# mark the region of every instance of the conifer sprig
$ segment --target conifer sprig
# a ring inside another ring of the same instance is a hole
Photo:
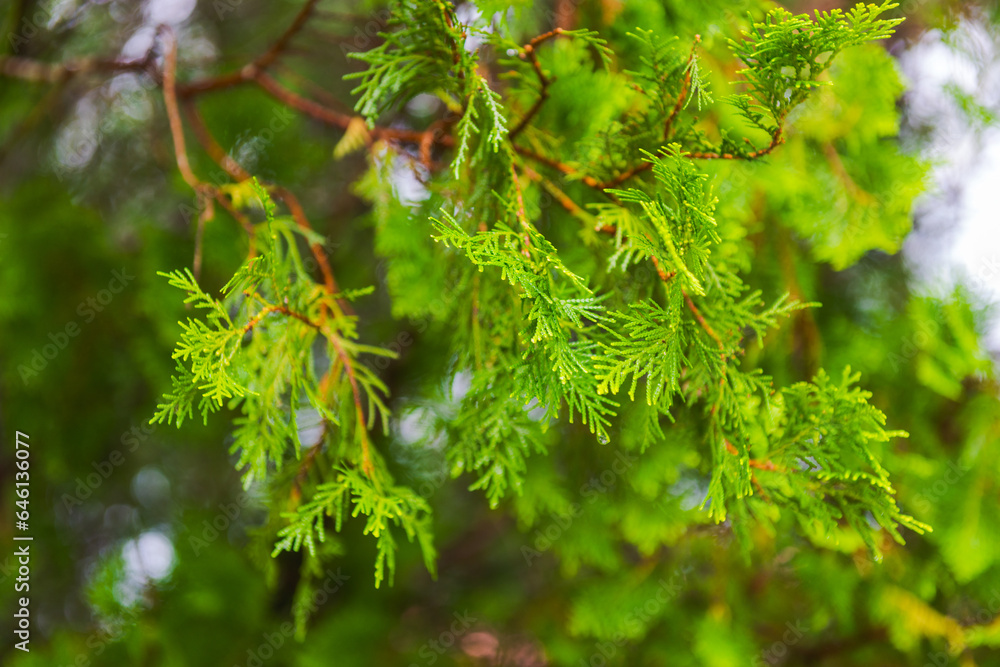
[[[197,405],[204,419],[225,407],[238,410],[231,448],[246,487],[268,481],[291,460],[313,462],[316,450],[325,449],[336,463],[332,480],[324,480],[325,473],[315,471],[310,498],[300,507],[284,516],[289,523],[279,531],[274,553],[306,547],[312,552],[325,538],[323,516],[340,517],[349,505],[353,516],[367,515],[365,533],[374,535],[377,547],[376,584],[393,575],[396,545],[390,526],[400,527],[411,540],[417,538],[432,569],[434,558],[428,505],[410,489],[394,484],[384,461],[370,444],[369,430],[380,424],[384,433],[388,428],[387,387],[381,377],[363,361],[363,356],[395,357],[392,351],[359,342],[356,317],[344,314],[336,300],[370,292],[367,288],[334,295],[313,281],[299,252],[299,243],[316,241],[293,220],[275,215],[275,208],[267,192],[257,185],[255,191],[264,209],[265,222],[258,226],[260,254],[244,263],[222,290],[222,299],[216,299],[203,291],[189,270],[163,274],[173,286],[186,292],[185,302],[207,311],[207,319],[189,318],[181,323],[181,337],[173,356],[179,364],[172,394],[168,394],[152,421],[181,424]],[[303,412],[313,411],[320,419],[324,429],[318,442],[302,442]],[[303,449],[315,448],[302,460]]]
[[[711,136],[691,113],[713,105],[695,38],[689,45],[639,29],[632,35],[644,49],[635,71],[616,72],[609,45],[595,31],[555,29],[522,43],[481,17],[462,22],[450,3],[402,1],[379,47],[355,56],[369,66],[356,76],[357,111],[370,126],[428,92],[442,101],[448,115],[429,122],[447,131],[450,165],[436,172],[430,143],[419,146],[426,200],[416,203],[399,198],[396,166],[416,163],[415,150],[372,141],[370,168],[355,190],[373,204],[376,251],[389,259],[387,278],[395,316],[419,318],[448,331],[453,375],[468,384],[460,396],[441,397],[438,420],[423,441],[444,442],[444,456],[454,477],[469,473],[492,507],[525,494],[533,457],[556,456],[576,418],[599,444],[642,430],[640,450],[653,454],[677,444],[704,453],[697,472],[704,476],[706,516],[719,522],[729,518],[747,546],[750,521],[769,523],[785,510],[816,540],[846,524],[876,549],[871,517],[898,541],[901,526],[920,532],[928,528],[901,512],[879,454],[894,433],[847,370],[838,384],[821,371],[812,381],[778,389],[766,374],[745,361],[746,350],[798,309],[812,307],[783,295],[769,302],[743,280],[750,260],[734,261],[732,226],[699,159],[761,159],[786,140],[789,112],[820,85],[819,77],[839,50],[890,34],[897,21],[881,19],[891,2],[805,17],[774,9],[730,47],[743,64],[745,92],[730,99],[758,142],[734,140],[726,127]],[[339,299],[363,294],[316,284],[299,254],[300,245],[322,242],[276,213],[262,190],[266,224],[258,225],[263,252],[242,266],[217,299],[203,292],[190,273],[174,272],[167,277],[206,318],[182,322],[174,385],[155,419],[180,424],[197,406],[204,418],[225,406],[240,410],[233,447],[246,484],[266,481],[284,489],[274,473],[289,459],[303,460],[273,553],[305,549],[316,555],[330,519],[339,532],[346,511],[367,516],[364,531],[376,539],[375,585],[393,576],[397,530],[419,543],[429,569],[434,568],[430,505],[406,485],[396,483],[368,433],[378,422],[389,436],[388,386],[364,359],[393,353],[361,342],[356,318],[344,312]],[[566,78],[554,74],[568,63],[580,65],[575,75],[622,97],[605,122],[574,133],[549,108],[567,102]],[[509,56],[502,81],[467,43],[472,37]],[[303,442],[300,416],[306,409],[319,415],[324,427],[319,442]],[[660,279],[653,285],[628,285],[632,273],[651,265]],[[578,239],[559,225],[587,223]],[[571,217],[541,203],[549,194]],[[548,57],[557,46],[564,61]]]

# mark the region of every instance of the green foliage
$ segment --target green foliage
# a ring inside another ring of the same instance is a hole
[[[795,16],[782,9],[771,10],[760,23],[753,20],[751,30],[745,33],[743,41],[731,41],[732,52],[747,66],[740,72],[746,80],[749,93],[734,99],[743,117],[756,127],[774,134],[790,110],[804,101],[814,88],[819,86],[818,78],[832,63],[834,57],[845,48],[889,37],[902,19],[881,19],[877,17],[899,5],[887,0],[878,6],[859,3],[846,14],[841,10],[818,12],[814,21],[806,15]],[[760,111],[766,111],[776,125],[769,127]]]
[[[522,164],[502,99],[479,71],[478,51],[464,48],[473,35],[513,54],[509,79],[525,83],[537,77],[536,99],[518,129],[532,120],[555,82],[536,55],[546,40],[569,44],[581,55],[591,48],[606,69],[613,60],[604,40],[591,30],[558,30],[523,48],[481,23],[462,24],[449,4],[401,2],[380,46],[355,56],[369,65],[358,77],[358,110],[370,124],[428,91],[457,113],[449,189],[443,192],[433,238],[453,252],[416,252],[408,208],[393,204],[391,153],[378,154],[359,192],[374,201],[379,248],[394,258],[389,283],[399,303],[406,303],[412,280],[434,255],[449,268],[459,295],[451,309],[399,305],[399,313],[456,314],[461,323],[451,344],[458,371],[471,376],[471,386],[446,425],[452,474],[471,472],[494,508],[513,490],[523,491],[530,456],[548,453],[545,434],[566,408],[569,425],[579,419],[602,445],[610,442],[626,387],[630,402],[645,382],[644,451],[665,437],[661,419],[686,423],[711,452],[710,481],[702,504],[716,522],[736,511],[745,549],[751,516],[770,523],[780,507],[796,516],[808,534],[822,537],[846,522],[874,551],[876,525],[901,542],[898,523],[920,533],[928,527],[900,512],[876,448],[898,433],[882,431],[885,417],[865,401],[869,395],[849,387],[856,376],[834,385],[822,371],[813,384],[797,383],[775,398],[772,378],[739,362],[750,336],[760,342],[781,320],[808,306],[782,295],[770,306],[740,278],[740,265],[717,252],[722,244],[711,179],[691,157],[756,158],[781,143],[789,111],[807,99],[836,54],[848,47],[888,36],[898,21],[879,19],[892,3],[818,14],[815,21],[775,9],[730,47],[743,62],[746,93],[730,98],[743,118],[773,138],[768,149],[734,148],[723,131],[720,145],[706,148],[707,137],[685,113],[712,103],[696,43],[687,52],[647,30],[634,33],[644,52],[639,70],[623,72],[642,101],[619,122],[581,141],[604,152],[593,173],[620,181],[648,169],[653,178],[627,188],[597,187],[609,201],[589,202],[597,216],[575,215],[614,233],[597,291],[536,226],[531,194],[517,173],[536,173]],[[363,532],[376,537],[375,585],[394,572],[396,546],[390,526],[419,541],[429,569],[434,563],[429,504],[407,487],[395,484],[367,432],[379,419],[387,430],[386,384],[360,357],[392,353],[359,342],[356,320],[343,306],[343,296],[362,297],[364,292],[331,294],[313,281],[300,253],[302,231],[288,218],[277,217],[266,191],[256,188],[266,212],[261,252],[243,265],[215,300],[201,289],[191,272],[164,274],[207,318],[182,321],[174,386],[153,421],[182,423],[197,408],[204,418],[226,406],[240,409],[233,444],[246,486],[267,480],[293,457],[300,467],[291,495],[308,494],[302,505],[287,513],[272,554],[306,547],[314,558],[329,515],[339,533],[348,504],[368,518]],[[633,297],[623,295],[614,278],[651,262],[661,287]],[[302,410],[314,410],[324,427],[318,444],[300,441]],[[327,465],[302,489],[299,481],[313,466],[316,450],[303,455],[305,447],[328,448]],[[661,144],[656,155],[639,147]]]
[[[351,52],[351,56],[367,63],[369,67],[365,71],[344,77],[350,79],[360,79],[361,83],[352,92],[359,95],[357,109],[372,125],[382,113],[400,103],[405,103],[417,95],[430,90],[452,103],[458,103],[466,97],[470,91],[468,77],[475,77],[476,55],[463,48],[466,35],[458,22],[453,8],[441,0],[432,0],[428,2],[410,1],[398,3],[392,16],[389,31],[380,33],[383,43],[375,48],[362,52]]]
[[[312,556],[316,556],[316,540],[325,541],[324,517],[334,516],[336,530],[340,532],[346,509],[345,503],[353,504],[351,516],[362,514],[367,517],[364,532],[376,538],[377,552],[375,567],[375,584],[377,588],[387,574],[391,582],[395,567],[396,544],[390,526],[401,527],[410,541],[417,538],[423,551],[426,566],[433,574],[435,565],[435,553],[430,530],[430,509],[425,499],[418,497],[409,487],[397,486],[385,487],[392,481],[382,478],[373,479],[355,469],[345,467],[335,470],[335,480],[318,485],[311,500],[285,516],[289,523],[278,532],[279,540],[271,555],[276,555],[283,551],[298,551],[304,543]]]
[[[959,290],[926,295],[900,250],[914,223],[913,201],[930,182],[919,144],[940,130],[907,88],[893,55],[940,58],[956,47],[985,74],[997,28],[967,3],[906,2],[907,34],[884,40],[901,14],[885,2],[806,17],[762,1],[396,2],[295,3],[208,3],[176,25],[178,98],[188,163],[199,185],[174,169],[162,69],[170,31],[157,30],[149,62],[123,64],[114,54],[134,53],[136,21],[99,3],[8,3],[0,68],[0,334],[5,357],[0,412],[13,428],[31,433],[31,653],[0,648],[2,665],[273,665],[371,664],[856,665],[994,664],[1000,599],[1000,394],[976,298]],[[949,127],[981,131],[994,119],[983,91],[940,86]],[[996,259],[968,268],[979,285],[996,282]],[[920,35],[930,21],[957,10],[940,39]],[[0,580],[17,563],[0,555]],[[0,602],[20,594],[4,584]]]
[[[744,561],[718,564],[737,569],[781,546],[808,553],[806,566],[821,570],[842,553],[878,560],[945,521],[947,537],[930,535],[957,581],[972,581],[1000,558],[989,516],[948,525],[944,509],[910,511],[912,495],[897,479],[932,479],[932,471],[903,460],[899,412],[884,407],[885,361],[858,347],[823,358],[815,322],[828,317],[845,331],[843,294],[818,287],[829,277],[800,254],[845,270],[872,250],[898,251],[927,167],[896,145],[900,79],[888,55],[867,43],[888,37],[899,20],[880,18],[896,6],[889,2],[803,16],[771,9],[725,51],[703,38],[615,24],[620,41],[592,29],[540,31],[525,43],[521,13],[477,16],[436,0],[398,3],[378,46],[352,55],[368,67],[354,74],[357,113],[333,151],[342,166],[363,146],[370,154],[349,192],[369,204],[364,232],[347,225],[330,232],[348,245],[333,254],[337,276],[373,286],[340,289],[321,260],[328,241],[277,210],[263,187],[243,199],[234,185],[232,205],[253,219],[253,249],[216,298],[189,270],[161,273],[195,314],[180,323],[173,381],[152,422],[182,425],[196,414],[234,413],[231,451],[246,488],[266,492],[268,517],[253,538],[271,577],[289,561],[299,571],[292,608],[300,636],[311,616],[308,602],[327,561],[352,558],[351,530],[374,541],[374,586],[394,581],[413,550],[436,578],[439,542],[460,531],[480,492],[491,510],[512,514],[526,542],[518,547],[528,566],[554,559],[573,588],[566,595],[566,630],[574,636],[642,642],[675,611],[664,606],[640,619],[629,613],[656,595],[667,563],[716,559],[714,540],[735,538]],[[969,323],[953,313],[952,337],[935,337],[914,363],[920,384],[934,396],[958,401],[971,374],[987,372]],[[721,611],[707,615],[694,630],[695,653],[719,664],[753,645],[749,631]],[[743,62],[736,94],[713,98],[734,56]],[[886,587],[875,609],[884,616],[915,601]],[[979,492],[950,487],[941,507],[971,505]],[[852,619],[850,593],[837,589],[837,600],[844,624]],[[572,525],[548,544],[534,536],[568,521]],[[996,421],[985,418],[969,427],[985,441]],[[891,625],[900,647],[920,637]],[[570,663],[580,652],[556,645],[552,652]],[[972,544],[983,545],[981,558],[962,557]],[[414,121],[411,105],[436,109]],[[732,635],[713,655],[712,637]],[[449,475],[473,495],[444,484]],[[380,262],[362,252],[369,242]]]
[[[303,455],[302,413],[310,408],[322,419],[324,437],[335,439],[341,463],[327,474],[333,479],[317,483],[310,500],[286,516],[289,524],[280,530],[273,554],[286,550],[298,551],[303,544],[315,555],[316,540],[325,541],[323,516],[334,515],[339,532],[346,501],[352,506],[352,517],[361,513],[369,518],[363,532],[375,536],[378,552],[375,568],[376,586],[394,571],[396,546],[389,523],[402,528],[410,540],[417,536],[432,569],[434,552],[429,533],[429,507],[408,488],[394,485],[382,458],[370,451],[368,430],[378,421],[387,430],[386,385],[361,359],[362,355],[393,357],[392,351],[359,343],[355,317],[344,314],[338,297],[356,298],[370,292],[366,289],[330,295],[311,279],[299,249],[299,228],[291,218],[274,217],[275,206],[264,188],[255,187],[266,214],[265,223],[258,226],[262,253],[248,260],[224,287],[222,301],[205,294],[189,271],[165,274],[171,285],[188,293],[185,302],[208,311],[207,322],[192,318],[180,323],[182,334],[173,356],[178,362],[178,375],[173,378],[174,389],[151,421],[180,424],[193,412],[195,399],[204,419],[224,407],[240,408],[231,445],[246,488],[278,471],[292,458],[300,467],[299,478],[309,472],[316,451]],[[296,480],[293,495],[301,493]]]

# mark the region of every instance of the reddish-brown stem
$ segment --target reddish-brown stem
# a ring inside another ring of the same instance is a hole
[[[296,196],[285,188],[275,186],[273,190],[275,194],[284,201],[298,226],[308,231],[312,229],[303,209]],[[322,273],[326,290],[332,295],[339,291],[338,287],[332,272],[326,252],[322,244],[313,243],[310,247]]]
[[[697,152],[687,153],[686,156],[692,159],[700,159],[753,160],[764,156],[770,153],[784,142],[784,128],[780,124],[775,131],[770,143],[765,147],[746,154],[717,153],[713,152]]]
[[[691,67],[694,60],[696,46],[701,40],[700,34],[695,36],[686,65],[682,87],[671,113],[665,123],[663,137],[666,142],[670,137],[673,123],[686,102],[690,89],[692,75],[692,71]]]
[[[419,145],[421,162],[428,171],[432,171],[434,167],[432,156],[433,145],[438,142],[446,135],[447,128],[452,124],[453,118],[451,116],[434,121],[422,134]]]
[[[523,47],[518,57],[529,60],[535,72],[540,84],[539,96],[529,110],[508,135],[512,141],[533,119],[549,96],[548,88],[555,79],[547,77],[542,69],[536,53],[536,46],[549,38],[564,34],[561,28],[556,29],[537,37]]]
[[[201,194],[204,188],[191,169],[186,151],[184,133],[177,102],[176,79],[177,41],[171,30],[167,30],[167,38],[168,46],[164,65],[163,80],[164,98],[174,147],[175,157],[179,171],[187,184]]]
[[[676,275],[676,271],[667,272],[660,264],[656,257],[651,257],[651,260],[660,278],[663,282],[667,282]]]
[[[575,216],[583,216],[587,215],[585,211],[571,199],[561,190],[545,180],[543,177],[534,170],[526,165],[521,165],[521,168],[528,177],[533,180],[540,183],[556,200],[565,210]]]
[[[603,183],[599,183],[597,187],[604,188],[614,188],[636,175],[652,168],[652,162],[643,162],[630,168],[608,181]]]
[[[346,130],[354,116],[336,111],[287,89],[271,76],[263,72],[257,72],[254,77],[257,84],[270,95],[284,104],[326,124]],[[372,139],[381,139],[419,145],[424,139],[426,132],[377,126],[368,131]],[[434,142],[444,146],[453,146],[453,136],[446,134],[439,136],[433,136]]]
[[[206,223],[214,218],[214,210],[213,199],[205,198],[205,207],[199,216],[197,225],[193,263],[193,274],[196,281],[200,280],[200,275],[202,263],[204,230]]]
[[[256,256],[256,245],[254,229],[252,224],[248,217],[236,209],[224,193],[217,189],[214,193],[215,200],[240,224],[247,233],[249,242],[248,253],[248,258],[252,258]]]
[[[520,146],[514,145],[515,152],[528,158],[555,169],[568,176],[576,176],[580,173],[572,167],[563,163]],[[584,174],[580,179],[584,184],[596,189],[601,189],[601,183],[592,177]]]
[[[271,46],[262,54],[239,70],[198,80],[178,87],[178,95],[183,98],[207,92],[216,91],[239,85],[253,80],[258,71],[262,70],[272,65],[288,47],[291,41],[305,25],[318,0],[307,0],[293,21]]]
[[[717,344],[720,350],[722,350],[724,355],[724,345],[720,337],[716,334],[688,294],[684,291],[683,295],[689,309],[693,314],[700,325],[706,332]]]
[[[260,321],[270,313],[277,312],[301,321],[306,324],[315,329],[322,332],[323,328],[321,324],[313,321],[303,314],[282,305],[267,305],[243,327],[243,333],[246,333],[253,329]]]
[[[285,51],[296,34],[304,28],[318,0],[306,0],[303,6],[297,14],[293,21],[265,53],[255,60],[254,63],[258,69],[263,69],[269,66]]]
[[[149,71],[152,65],[152,53],[141,59],[126,61],[115,59],[93,58],[92,57],[67,60],[61,63],[51,64],[24,57],[10,56],[0,57],[0,75],[35,83],[56,83],[78,76],[93,73],[136,72]]]
[[[521,189],[517,174],[513,162],[511,162],[510,168],[513,184],[515,188],[517,205],[517,215],[519,222],[524,230],[524,247],[521,253],[526,257],[530,257],[530,228],[526,213]]]
[[[560,27],[556,27],[555,29],[539,35],[531,39],[525,47],[525,48],[529,47],[536,48],[542,43],[550,39],[563,35],[566,31]]]
[[[227,175],[237,181],[242,181],[250,178],[250,174],[243,169],[234,159],[230,157],[218,143],[205,124],[203,119],[197,109],[194,100],[188,99],[183,102],[185,114],[194,133],[196,138],[210,158],[223,169]]]
[[[321,323],[313,321],[306,316],[281,305],[267,305],[243,327],[243,333],[248,332],[270,313],[278,312],[299,320],[314,328],[325,335],[336,351],[336,356],[343,365],[352,389],[352,393],[358,421],[357,425],[362,447],[362,469],[366,475],[371,476],[374,470],[367,433],[367,427],[361,397],[361,393],[350,357],[347,353],[339,336],[328,327]],[[328,382],[327,378],[333,371],[332,367],[325,377],[323,382]],[[321,393],[325,393],[325,386],[321,384]]]
[[[209,131],[195,105],[194,100],[183,101],[185,114],[199,143],[210,157],[233,179],[239,181],[245,180],[251,176],[234,160],[228,156]],[[243,227],[248,236],[249,247],[248,254],[250,258],[256,256],[256,246],[253,226],[249,219],[235,208],[223,192],[217,188],[213,188],[214,199]]]
[[[362,454],[362,471],[370,477],[375,470],[372,462],[365,418],[361,398],[360,389],[358,385],[353,366],[339,337],[331,330],[326,336],[334,347],[338,357],[343,365],[352,389],[352,393],[356,411],[357,427],[361,442]]]

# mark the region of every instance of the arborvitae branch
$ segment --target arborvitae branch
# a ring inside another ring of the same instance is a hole
[[[741,364],[752,336],[762,345],[766,332],[803,305],[783,296],[770,305],[740,277],[749,263],[732,260],[732,236],[721,231],[711,179],[697,160],[755,160],[775,152],[788,136],[789,112],[821,84],[817,78],[841,49],[889,35],[896,22],[879,19],[892,3],[820,14],[813,20],[775,9],[731,47],[744,64],[745,93],[728,99],[752,131],[767,133],[767,144],[732,140],[724,127],[711,139],[689,110],[711,104],[695,38],[689,48],[638,30],[644,51],[638,72],[612,72],[609,47],[594,31],[555,29],[522,44],[479,18],[463,24],[450,4],[403,0],[379,46],[355,56],[369,66],[355,78],[359,119],[291,92],[264,70],[274,56],[238,80],[254,82],[277,99],[347,133],[337,154],[368,146],[370,170],[355,190],[372,203],[377,251],[390,259],[387,277],[395,315],[423,319],[448,330],[455,375],[469,379],[463,396],[448,396],[436,427],[455,476],[470,472],[493,506],[522,491],[534,457],[554,454],[563,407],[602,443],[640,431],[641,450],[654,451],[670,438],[685,436],[685,447],[704,450],[707,515],[719,522],[732,515],[734,528],[748,546],[750,520],[771,521],[780,508],[798,518],[806,532],[848,524],[874,548],[870,515],[899,541],[899,525],[921,532],[927,528],[899,511],[876,447],[895,436],[847,371],[838,384],[820,370],[813,381],[778,390],[763,372]],[[197,405],[204,418],[226,406],[241,411],[233,444],[246,484],[266,481],[294,455],[301,468],[288,480],[296,507],[286,514],[274,551],[314,549],[324,538],[326,516],[339,531],[347,506],[368,518],[364,530],[377,539],[376,583],[393,576],[396,527],[419,542],[430,569],[434,559],[429,505],[405,485],[396,484],[368,431],[380,420],[388,433],[387,387],[362,357],[392,353],[360,343],[356,319],[339,292],[321,243],[292,193],[272,186],[293,217],[276,217],[267,192],[258,189],[267,222],[251,229],[261,250],[244,264],[217,300],[203,292],[190,272],[167,275],[207,317],[185,321],[177,348],[178,374],[155,419],[180,423]],[[613,120],[574,141],[565,141],[551,114],[567,82],[546,69],[548,47],[564,48],[588,70],[597,65],[630,97]],[[431,92],[448,111],[419,130],[375,123],[398,113],[414,98]],[[471,36],[509,54],[510,71],[502,86],[466,42]],[[411,165],[427,190],[427,204],[399,201],[394,173],[398,164]],[[577,244],[538,202],[543,190],[583,225]],[[297,414],[312,409],[324,421],[320,443],[300,443]],[[661,281],[634,291],[626,284],[629,272],[651,264]],[[217,163],[225,159],[191,107],[197,137]],[[299,244],[310,245],[323,277],[317,285],[299,254]],[[433,151],[450,148],[448,170]],[[187,93],[236,83],[222,79]],[[234,180],[246,177],[241,167],[229,165]],[[642,416],[634,425],[626,415],[639,408]],[[635,401],[643,382],[645,401]]]

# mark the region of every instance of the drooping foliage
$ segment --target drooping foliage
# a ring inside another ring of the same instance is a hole
[[[44,447],[33,489],[39,588],[31,587],[40,643],[10,664],[255,664],[266,644],[273,664],[778,664],[989,664],[1000,638],[994,607],[1000,604],[1000,402],[981,317],[968,294],[922,296],[903,248],[931,169],[917,150],[930,126],[914,129],[898,56],[929,20],[953,30],[962,2],[881,3],[801,16],[762,1],[397,2],[173,3],[172,13],[194,6],[189,18],[161,26],[163,3],[64,3],[12,2],[8,17],[53,9],[47,28],[0,54],[0,279],[12,298],[0,300],[0,340],[9,363],[0,388],[0,419],[28,427]],[[956,87],[957,104],[986,124],[990,115]],[[110,276],[134,276],[107,304]],[[1000,275],[995,262],[974,269],[980,282]],[[0,584],[13,572],[0,555]]]
[[[889,36],[899,20],[882,18],[891,2],[805,17],[774,9],[731,44],[743,92],[724,98],[749,127],[770,136],[764,147],[725,129],[714,139],[701,129],[692,111],[714,104],[695,43],[690,48],[640,29],[641,70],[612,73],[614,54],[594,31],[557,29],[520,46],[483,19],[465,24],[446,2],[402,2],[380,46],[354,55],[368,64],[357,76],[357,110],[372,127],[386,114],[421,95],[433,94],[451,111],[453,146],[437,157],[451,161],[450,169],[430,172],[424,186],[438,212],[426,219],[424,253],[402,248],[400,263],[445,265],[454,297],[443,313],[406,306],[409,313],[452,322],[453,372],[467,377],[470,387],[450,419],[460,435],[444,440],[454,474],[469,472],[494,506],[523,488],[534,454],[546,454],[547,431],[578,423],[593,433],[595,446],[607,446],[620,426],[620,407],[645,384],[642,451],[659,446],[665,431],[683,425],[693,436],[688,446],[707,452],[708,489],[702,505],[717,523],[729,517],[748,549],[751,522],[777,520],[779,510],[791,513],[811,535],[826,536],[843,522],[877,551],[873,535],[881,526],[902,543],[901,526],[923,533],[929,527],[900,512],[879,449],[902,432],[884,431],[885,419],[846,368],[838,382],[820,370],[813,381],[778,390],[769,376],[741,361],[747,345],[764,343],[767,332],[799,309],[817,306],[780,296],[769,305],[743,282],[739,260],[720,250],[719,198],[699,161],[761,159],[783,143],[789,114],[808,99],[840,50]],[[386,387],[363,357],[392,352],[362,343],[344,297],[315,282],[304,267],[292,218],[275,218],[268,193],[258,189],[267,220],[257,226],[261,252],[247,261],[215,301],[187,273],[167,276],[208,319],[189,318],[175,353],[179,373],[157,419],[181,422],[195,407],[205,416],[225,406],[241,409],[232,446],[247,485],[277,473],[303,500],[279,531],[275,552],[307,546],[313,555],[328,514],[339,532],[344,511],[368,516],[364,531],[377,538],[376,585],[394,570],[393,524],[419,540],[430,568],[434,558],[429,505],[408,487],[396,484],[368,432],[375,423],[387,424]],[[550,42],[569,61],[594,58],[620,90],[630,90],[613,125],[565,143],[547,130],[541,110],[557,78],[537,55]],[[583,227],[575,237],[560,230],[548,236],[539,229],[538,190],[550,192]],[[480,70],[482,49],[465,48],[471,38],[507,55],[507,86],[496,87]],[[395,264],[394,224],[422,224],[405,206],[389,213],[377,236]],[[308,469],[316,458],[327,459],[328,470],[308,485],[279,475],[288,464]],[[631,270],[651,263],[660,279],[633,294],[621,289]],[[553,170],[590,187],[578,205],[549,179]],[[300,439],[302,410],[311,410],[323,424],[308,453]],[[377,151],[368,196],[393,187],[394,172],[379,169]],[[408,304],[410,285],[395,281],[393,299]]]

